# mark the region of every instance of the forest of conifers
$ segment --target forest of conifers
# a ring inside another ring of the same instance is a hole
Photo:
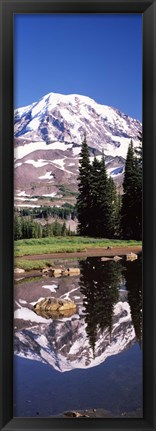
[[[52,236],[63,236],[76,234],[76,232],[71,232],[69,227],[68,230],[65,222],[68,217],[73,219],[77,217],[78,221],[78,225],[77,234],[81,236],[97,237],[102,238],[140,240],[142,239],[142,153],[141,144],[138,150],[134,150],[132,140],[129,145],[125,166],[122,195],[117,192],[115,184],[112,178],[107,175],[104,152],[100,161],[95,157],[92,164],[90,161],[89,150],[85,135],[82,145],[80,156],[80,161],[78,181],[78,194],[76,206],[65,204],[60,208],[53,207],[37,208],[32,210],[24,209],[19,212],[15,211],[14,224],[14,239],[37,238]],[[64,220],[64,224],[60,224],[57,220],[50,224],[48,223],[48,216],[56,217]],[[43,227],[41,223],[35,223],[34,218],[45,218],[47,222]]]
[[[137,151],[134,150],[132,139],[129,145],[125,166],[123,186],[123,193],[121,197],[117,192],[115,184],[112,178],[107,176],[104,153],[100,162],[95,156],[93,163],[90,163],[89,150],[85,136],[82,146],[80,157],[80,162],[78,182],[79,194],[77,199],[78,231],[80,235],[96,237],[132,239],[140,240],[142,235],[142,153],[141,144]]]

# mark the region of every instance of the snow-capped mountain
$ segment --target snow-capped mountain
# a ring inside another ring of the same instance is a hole
[[[85,131],[87,135],[87,141],[90,151],[91,161],[95,155],[100,158],[103,148],[104,150],[108,174],[112,176],[119,186],[122,184],[124,165],[130,139],[133,139],[134,146],[138,145],[138,136],[141,129],[141,123],[137,120],[131,118],[118,110],[108,106],[98,104],[89,97],[77,95],[66,95],[50,93],[37,101],[28,106],[20,108],[15,110],[14,117],[15,124],[14,129],[14,139],[15,149],[14,153],[15,163],[15,204],[21,206],[26,204],[33,205],[40,204],[40,196],[45,197],[45,200],[56,197],[59,198],[66,194],[69,196],[70,192],[77,192],[77,181],[79,161],[79,156]]]

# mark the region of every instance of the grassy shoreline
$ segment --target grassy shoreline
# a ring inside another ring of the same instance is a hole
[[[141,241],[108,240],[82,237],[68,237],[64,238],[60,237],[56,238],[52,238],[21,240],[15,242],[15,250],[14,257],[15,255],[14,266],[23,269],[26,271],[41,270],[46,267],[58,265],[60,259],[82,259],[87,257],[87,255],[97,256],[102,255],[112,256],[113,253],[122,255],[127,254],[129,250],[135,252],[138,247],[140,252],[142,244]]]
[[[75,236],[71,237],[50,237],[38,239],[33,239],[19,240],[15,241],[14,252],[14,257],[20,257],[29,255],[38,255],[58,253],[70,253],[86,251],[91,248],[98,248],[117,247],[140,246],[142,245],[141,241],[127,240],[114,240],[94,238],[82,237]]]

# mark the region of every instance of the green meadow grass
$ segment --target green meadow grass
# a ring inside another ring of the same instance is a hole
[[[85,237],[73,236],[71,237],[50,237],[38,239],[28,239],[15,241],[14,246],[14,256],[18,257],[30,255],[36,255],[58,253],[65,253],[85,251],[90,248],[95,247],[93,248],[104,247],[118,247],[137,246],[137,245],[141,246],[141,241],[137,241],[131,240],[128,241],[124,240],[114,240],[93,238]]]
[[[25,270],[26,271],[41,270],[46,267],[49,267],[54,265],[54,262],[50,260],[28,260],[21,258],[23,259],[17,258],[15,258],[14,263],[14,267],[21,268]]]

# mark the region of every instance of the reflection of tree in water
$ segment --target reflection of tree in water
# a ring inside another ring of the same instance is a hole
[[[81,273],[80,280],[80,287],[81,291],[84,295],[83,304],[85,308],[85,321],[87,325],[86,330],[93,353],[95,352],[95,346],[97,335],[97,330],[99,329],[103,332],[105,328],[109,328],[111,334],[112,324],[113,308],[118,299],[118,286],[120,282],[121,276],[122,267],[119,262],[110,261],[102,262],[101,263],[101,259],[88,258],[84,261],[80,261],[80,266]]]
[[[128,291],[128,300],[130,307],[132,320],[134,327],[137,341],[141,344],[142,336],[142,311],[141,313],[142,307],[142,259],[140,258],[132,262],[126,262],[125,265],[126,269],[125,267],[124,275],[126,283],[126,288]]]

